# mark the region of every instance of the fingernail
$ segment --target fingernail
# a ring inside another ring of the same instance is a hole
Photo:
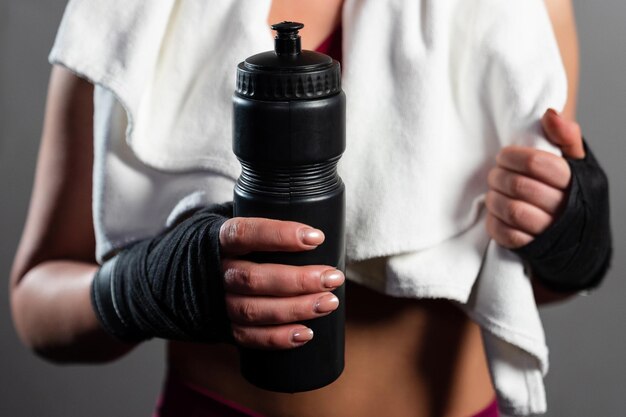
[[[335,288],[341,285],[344,281],[344,276],[342,272],[337,270],[328,270],[323,273],[321,277],[322,283],[324,287],[329,288]]]
[[[292,341],[295,343],[304,343],[310,341],[313,337],[314,333],[313,332],[310,328],[306,328],[302,329],[298,329],[292,332]]]
[[[560,115],[556,110],[552,108],[548,108],[547,113],[548,113],[553,116],[558,117],[560,117]]]
[[[323,242],[324,238],[324,234],[320,230],[311,228],[303,228],[300,232],[301,240],[304,244],[313,246],[317,246]]]
[[[338,307],[339,301],[336,296],[332,294],[328,294],[319,298],[315,304],[314,307],[315,312],[320,313],[327,313],[333,311]]]

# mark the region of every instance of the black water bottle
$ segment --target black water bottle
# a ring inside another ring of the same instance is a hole
[[[345,215],[344,186],[337,172],[337,164],[345,148],[345,96],[341,89],[340,64],[324,54],[303,50],[298,32],[304,25],[293,22],[284,22],[271,26],[276,32],[275,49],[249,57],[238,65],[236,91],[234,95],[233,149],[243,168],[234,190],[234,216],[260,217],[301,222],[324,231],[325,241],[314,250],[294,253],[255,253],[249,257],[256,262],[296,265],[328,265],[344,271],[345,267]],[[303,346],[289,350],[261,350],[240,348],[241,372],[248,381],[261,388],[282,392],[297,392],[316,389],[329,384],[339,377],[344,367],[344,325],[345,321],[344,290],[343,285],[333,292],[339,299],[339,308],[327,316],[302,322],[314,331],[314,338]]]

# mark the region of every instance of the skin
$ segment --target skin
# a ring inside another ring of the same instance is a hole
[[[478,327],[453,306],[444,301],[394,299],[349,283],[350,302],[347,306],[346,371],[331,387],[296,395],[268,394],[246,384],[238,374],[236,352],[231,346],[170,343],[169,366],[175,373],[248,406],[271,415],[355,415],[416,415],[465,416],[484,407],[494,396],[487,368]],[[100,362],[120,358],[135,346],[119,342],[102,331],[91,306],[89,290],[96,269],[91,204],[93,86],[62,68],[52,68],[43,133],[29,213],[11,273],[11,306],[15,327],[24,344],[47,359],[60,362]],[[309,251],[323,242],[323,233],[302,224],[263,219],[236,219],[227,220],[220,233],[228,312],[233,322],[234,338],[242,345],[266,348],[292,348],[307,342],[313,336],[303,324],[287,324],[328,314],[338,306],[329,291],[344,282],[343,273],[327,266],[260,265],[239,259],[243,254],[260,250]],[[499,152],[489,178],[487,231],[498,243],[510,249],[524,245],[553,222],[563,205],[572,173],[563,158],[530,148],[508,147]],[[579,126],[573,121],[577,80],[577,44],[570,0],[546,0],[567,72],[571,92],[562,116],[548,110],[541,120],[548,139],[561,148],[565,156],[578,159],[584,156]],[[326,38],[340,17],[340,0],[314,2],[274,0],[268,21],[273,22],[306,15],[319,17],[319,22],[309,25],[303,46],[310,49]],[[539,301],[559,298],[535,283],[535,292]],[[395,405],[391,410],[375,399],[381,395]],[[385,381],[397,381],[392,390]]]
[[[238,343],[245,346],[263,348],[288,348],[300,346],[313,338],[312,330],[298,324],[285,324],[327,315],[338,307],[339,300],[330,291],[344,283],[344,274],[340,271],[324,265],[298,267],[272,264],[258,264],[237,258],[252,251],[297,251],[312,250],[324,241],[324,236],[322,232],[299,223],[252,218],[234,218],[227,221],[220,230],[220,239],[223,257],[223,266],[227,311],[232,323],[233,334]]]

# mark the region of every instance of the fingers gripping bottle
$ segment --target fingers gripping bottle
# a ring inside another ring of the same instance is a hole
[[[322,230],[325,235],[325,242],[312,251],[289,253],[255,253],[250,258],[256,262],[298,265],[328,265],[344,271],[345,267],[345,220],[344,186],[337,172],[337,164],[345,148],[345,96],[341,89],[340,64],[326,55],[302,49],[298,31],[304,25],[293,22],[282,22],[271,27],[276,31],[275,50],[253,55],[238,65],[236,88],[234,95],[233,149],[243,169],[234,189],[234,216],[261,217],[301,222]],[[282,392],[299,392],[323,387],[338,378],[344,368],[344,286],[333,291],[339,299],[339,308],[329,315],[301,323],[313,329],[314,338],[301,347],[289,350],[270,350],[240,349],[241,373],[248,381],[261,388]]]

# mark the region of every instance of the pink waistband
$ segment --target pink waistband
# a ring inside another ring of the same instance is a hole
[[[152,417],[266,417],[261,414],[236,403],[208,390],[182,380],[172,375],[168,375],[162,392]],[[495,399],[489,406],[472,417],[498,417],[499,415]]]
[[[494,399],[487,407],[478,413],[473,416],[474,417],[499,417],[499,413],[497,403],[498,402]]]
[[[152,417],[266,417],[261,414],[208,390],[185,381],[175,376],[170,374],[166,380],[155,410]]]

